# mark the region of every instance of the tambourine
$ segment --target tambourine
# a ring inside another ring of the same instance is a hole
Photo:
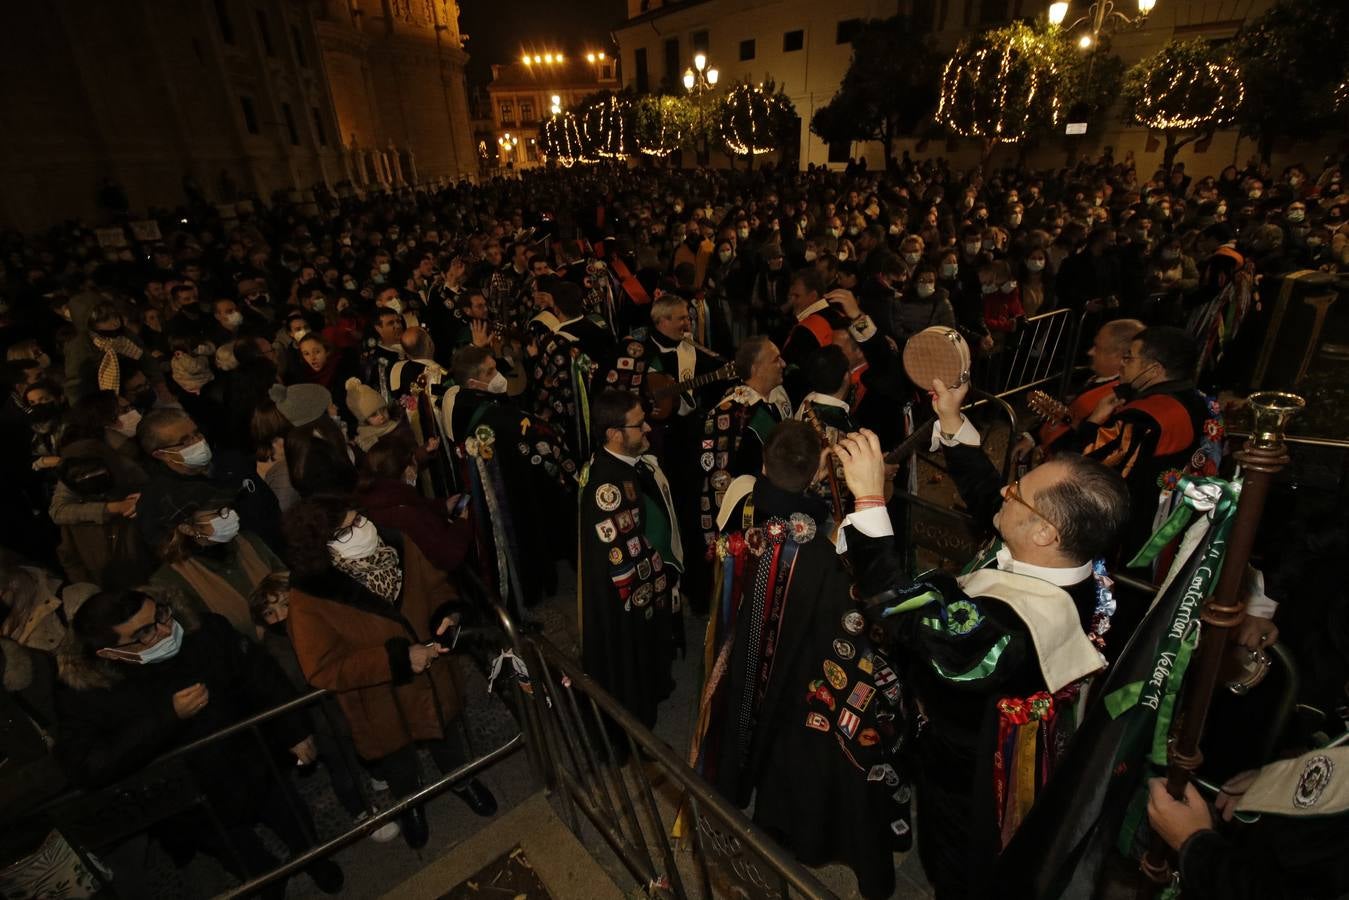
[[[939,379],[949,388],[961,385],[970,380],[971,355],[968,344],[956,330],[943,326],[931,326],[911,336],[906,342],[903,349],[903,365],[910,379],[921,389],[932,391],[934,379]]]

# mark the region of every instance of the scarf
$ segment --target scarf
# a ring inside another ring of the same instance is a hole
[[[357,427],[355,442],[363,452],[367,452],[384,436],[390,433],[398,427],[399,421],[391,420],[383,425],[375,426],[363,424]]]
[[[142,355],[142,348],[126,336],[106,337],[91,333],[93,346],[104,353],[97,370],[97,382],[100,390],[109,390],[120,393],[120,373],[118,357],[123,356],[138,361]]]
[[[171,369],[173,380],[185,390],[195,393],[199,391],[214,379],[214,374],[211,369],[209,361],[205,357],[179,353],[172,358]]]
[[[256,639],[256,631],[252,617],[248,598],[243,594],[222,574],[198,558],[190,557],[171,566],[174,571],[202,601],[209,610],[223,616],[241,633]],[[265,562],[247,538],[241,535],[234,543],[239,567],[252,590],[272,573],[271,567]]]
[[[403,582],[403,573],[397,551],[382,542],[375,552],[360,559],[348,560],[331,553],[334,568],[352,578],[372,593],[391,604],[395,604],[400,596]]]

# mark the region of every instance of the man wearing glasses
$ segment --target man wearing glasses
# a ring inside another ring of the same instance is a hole
[[[78,647],[61,658],[56,757],[72,780],[83,787],[98,787],[128,776],[165,753],[295,697],[279,665],[263,650],[238,634],[224,617],[162,602],[140,591],[106,591],[88,598],[71,620]],[[204,852],[215,857],[242,879],[260,874],[280,864],[255,833],[256,824],[266,824],[296,855],[312,846],[315,828],[309,811],[288,780],[279,783],[269,775],[267,752],[302,765],[316,761],[318,751],[303,712],[275,718],[261,731],[271,746],[266,749],[245,731],[188,753],[183,759],[212,811],[194,807],[156,826],[161,840],[176,853]],[[337,893],[344,883],[341,869],[327,858],[305,868],[323,893]]]
[[[683,568],[683,550],[669,486],[655,456],[648,453],[650,428],[636,393],[608,389],[596,396],[591,414],[595,443],[601,445],[590,462],[580,500],[581,556],[579,614],[582,632],[582,660],[585,670],[647,727],[655,726],[658,704],[672,692],[671,666],[675,648],[684,646],[679,584]],[[627,741],[618,741],[616,747],[626,747]]]
[[[992,527],[999,539],[957,576],[936,572],[911,583],[894,550],[892,524],[883,505],[850,514],[843,533],[858,580],[856,590],[906,666],[899,679],[917,729],[913,752],[920,821],[917,829],[920,859],[938,897],[992,896],[986,871],[1033,800],[1037,756],[1053,751],[1027,710],[1071,702],[1084,681],[1107,664],[1102,652],[1114,605],[1102,557],[1111,552],[1129,509],[1128,491],[1119,475],[1098,462],[1075,454],[1059,454],[1007,487],[980,447],[978,430],[959,412],[969,385],[949,389],[935,382],[933,450],[940,446],[960,494],[976,520]],[[884,489],[884,458],[875,434],[865,431],[843,438],[837,448],[853,496],[881,496]]]

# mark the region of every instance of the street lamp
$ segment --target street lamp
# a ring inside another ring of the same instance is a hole
[[[555,94],[550,97],[550,113],[555,116],[561,114],[561,100],[560,95]]]
[[[682,80],[685,88],[692,94],[698,113],[698,132],[703,135],[703,146],[700,156],[700,163],[706,165],[708,155],[708,142],[704,127],[704,115],[707,95],[718,83],[719,73],[716,68],[710,66],[706,53],[700,51],[694,54],[692,67],[685,70]]]
[[[1141,23],[1149,14],[1155,6],[1157,0],[1136,0],[1139,15],[1132,17],[1116,9],[1113,0],[1093,0],[1085,14],[1066,27],[1067,32],[1086,24],[1090,31],[1077,42],[1082,49],[1090,49],[1099,39],[1101,35],[1116,26],[1130,26]],[[1069,2],[1065,0],[1057,0],[1049,5],[1047,15],[1050,25],[1056,27],[1062,26],[1069,11]]]

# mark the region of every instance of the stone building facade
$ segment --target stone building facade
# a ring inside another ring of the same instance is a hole
[[[494,155],[497,167],[520,169],[542,165],[544,160],[540,145],[542,124],[550,117],[553,97],[563,111],[573,110],[584,97],[602,90],[617,90],[620,86],[616,70],[617,62],[609,52],[588,49],[582,52],[564,55],[561,63],[546,61],[542,54],[537,54],[539,62],[524,63],[523,59],[507,64],[493,64],[492,79],[487,88],[493,131],[487,151]]]
[[[0,108],[0,226],[31,230],[71,217],[95,221],[109,214],[103,199],[121,193],[132,210],[177,206],[190,191],[218,203],[246,195],[305,191],[316,184],[397,185],[476,174],[464,81],[465,62],[455,0],[121,0],[117,3],[48,0],[7,5],[0,50],[7,62],[4,100]]]

